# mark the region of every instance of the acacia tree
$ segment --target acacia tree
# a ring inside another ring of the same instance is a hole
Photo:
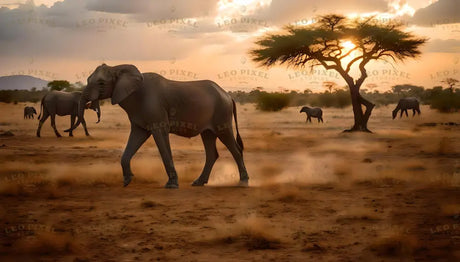
[[[51,89],[49,90],[55,90],[60,91],[66,89],[70,87],[70,83],[66,80],[54,80],[50,82],[46,85]]]
[[[371,18],[364,20],[352,20],[340,15],[331,14],[319,17],[318,22],[307,26],[287,26],[282,34],[267,34],[255,43],[259,46],[250,52],[253,61],[268,67],[277,64],[286,64],[295,68],[322,66],[327,70],[336,70],[346,82],[350,90],[354,116],[354,124],[352,128],[345,131],[363,131],[370,132],[367,126],[374,104],[362,97],[359,91],[364,81],[367,77],[366,66],[371,60],[386,60],[401,61],[407,58],[414,58],[421,54],[419,47],[427,41],[427,39],[417,37],[410,33],[402,31],[402,24],[384,24],[376,22]],[[357,66],[357,77],[352,76],[353,66]],[[352,45],[344,45],[344,43],[352,43]],[[366,108],[363,112],[362,104]]]
[[[440,82],[445,83],[449,86],[448,87],[453,94],[454,90],[454,86],[458,83],[459,83],[459,80],[452,78],[447,78],[445,79]]]

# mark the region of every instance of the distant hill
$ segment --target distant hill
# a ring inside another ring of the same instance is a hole
[[[46,87],[48,83],[48,81],[38,78],[32,76],[24,75],[13,75],[11,76],[1,76],[0,79],[0,90],[12,90],[16,89],[21,90],[29,90],[35,87],[40,91],[42,87]]]

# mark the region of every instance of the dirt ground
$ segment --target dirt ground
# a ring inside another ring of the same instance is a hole
[[[393,106],[376,108],[368,126],[375,134],[345,134],[340,132],[351,126],[353,119],[351,109],[324,109],[324,124],[305,123],[305,116],[295,107],[274,113],[265,113],[255,110],[254,105],[238,105],[238,116],[241,135],[245,145],[244,158],[250,177],[250,186],[246,188],[235,187],[238,181],[237,168],[229,152],[218,142],[219,159],[213,169],[209,183],[204,187],[191,187],[191,182],[198,177],[204,164],[204,151],[200,137],[189,139],[171,135],[172,149],[181,187],[177,190],[164,189],[167,178],[153,139],[149,139],[131,161],[135,178],[128,187],[122,188],[122,174],[119,160],[129,134],[129,121],[120,107],[106,104],[102,106],[102,121],[97,125],[94,111],[85,112],[91,137],[86,137],[80,126],[71,138],[63,130],[69,126],[69,117],[57,117],[57,124],[63,138],[56,138],[48,120],[42,128],[41,138],[36,137],[37,120],[23,120],[23,104],[0,104],[0,135],[10,130],[15,136],[0,136],[0,261],[7,261],[460,261],[460,126],[445,123],[460,123],[460,114],[440,114],[423,105],[421,116],[391,120]]]

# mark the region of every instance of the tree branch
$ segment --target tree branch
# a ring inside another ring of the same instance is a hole
[[[338,57],[338,59],[342,59],[348,56],[349,55],[358,48],[357,46],[355,47],[347,52],[347,53],[342,56]]]
[[[364,56],[358,56],[351,60],[347,66],[346,70],[345,70],[347,74],[349,72],[353,64],[357,61],[364,58],[362,57]]]
[[[355,84],[358,89],[359,89],[364,81],[367,77],[367,72],[365,68],[365,66],[370,60],[370,58],[364,58],[361,62],[359,66],[360,72],[361,72],[361,76],[359,78],[356,82]]]

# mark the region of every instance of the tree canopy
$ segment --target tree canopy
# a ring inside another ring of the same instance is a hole
[[[71,85],[70,84],[67,80],[54,80],[50,82],[46,85],[51,89],[49,90],[55,90],[60,91],[65,89],[69,89]]]

